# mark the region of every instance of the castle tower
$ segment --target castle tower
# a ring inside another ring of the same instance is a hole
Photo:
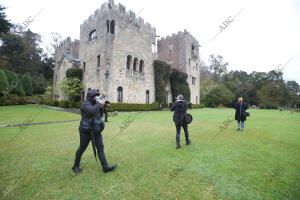
[[[55,67],[54,71],[53,88],[57,88],[59,82],[66,78],[66,71],[70,68],[74,67],[78,67],[80,66],[79,55],[79,40],[74,40],[73,42],[69,36],[68,38],[63,41],[55,50]],[[58,90],[54,90],[54,99],[57,100],[67,100],[67,98],[63,93]]]
[[[172,34],[172,36],[168,36],[165,38],[163,38],[157,42],[157,49],[158,59],[164,61],[168,63],[173,67],[178,69],[188,74],[188,79],[187,79],[189,86],[191,94],[190,98],[190,102],[194,104],[200,104],[200,67],[199,48],[200,46],[198,41],[188,32],[185,29],[184,32],[179,32],[176,34]]]
[[[83,80],[85,87],[85,95],[89,88],[99,89],[99,92],[106,95],[107,100],[111,102],[136,103],[151,103],[155,101],[154,76],[153,62],[154,52],[152,50],[155,43],[156,30],[148,23],[145,24],[143,19],[138,17],[131,11],[126,11],[126,9],[122,4],[115,5],[113,0],[109,0],[108,3],[104,3],[98,10],[80,25],[80,45],[79,56],[81,63],[80,67],[83,69]]]

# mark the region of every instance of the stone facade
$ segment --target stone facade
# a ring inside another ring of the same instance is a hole
[[[190,98],[190,102],[194,104],[200,104],[200,69],[199,65],[200,61],[199,54],[199,42],[188,32],[185,29],[184,32],[179,32],[165,38],[161,38],[157,43],[157,49],[158,59],[164,61],[168,63],[173,67],[178,69],[188,74],[188,82],[191,94]]]
[[[77,60],[70,61],[68,56],[65,57],[66,61],[62,63],[56,62],[54,77],[54,86],[65,77],[65,71],[73,66],[83,68],[83,75],[84,91],[83,96],[85,96],[89,88],[98,89],[100,93],[106,95],[106,99],[112,102],[135,103],[151,103],[155,101],[154,70],[153,63],[154,59],[160,58],[168,62],[164,56],[160,56],[156,50],[156,29],[148,23],[144,23],[144,20],[131,11],[126,11],[126,9],[122,4],[115,5],[113,0],[109,0],[108,3],[105,3],[80,25],[80,41],[71,42],[70,39],[63,43],[56,51],[56,59],[61,60],[63,52],[71,54]],[[180,48],[182,58],[175,63],[179,63],[185,60],[184,66],[186,66],[186,60],[190,53],[187,46],[196,43],[190,35],[190,43],[186,42],[180,42],[187,47]],[[198,78],[195,71],[183,68],[190,75]],[[170,103],[172,99],[170,85],[165,89],[169,90],[168,97]],[[199,58],[191,60],[191,67],[198,63]],[[193,97],[199,95],[195,93],[196,87],[192,86]],[[60,93],[57,100],[66,99]],[[160,52],[164,53],[163,48],[157,48]],[[163,38],[159,43],[162,44]],[[80,59],[80,65],[77,64]],[[199,89],[199,82],[197,82],[198,86]]]
[[[58,87],[58,83],[66,77],[66,72],[69,68],[76,67],[80,67],[79,54],[79,40],[71,41],[71,38],[68,37],[67,39],[62,42],[55,52],[55,56],[56,60],[55,63],[53,87],[56,88]],[[54,99],[57,100],[66,100],[67,98],[63,93],[58,90],[54,90]]]

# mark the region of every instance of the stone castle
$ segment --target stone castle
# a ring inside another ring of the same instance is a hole
[[[70,37],[62,42],[60,46],[56,49],[55,56],[56,60],[54,73],[53,86],[57,88],[57,83],[66,77],[66,72],[68,68],[77,67],[83,69],[83,75],[84,91],[81,98],[84,98],[89,88],[98,89],[101,94],[105,94],[108,101],[116,103],[151,103],[155,101],[155,89],[153,60],[158,59],[167,62],[173,67],[178,69],[188,74],[188,81],[191,93],[191,97],[190,102],[194,104],[200,104],[200,90],[199,43],[190,33],[185,30],[164,38],[157,40],[156,29],[139,17],[137,19],[133,11],[126,11],[126,8],[121,4],[115,5],[114,0],[110,0],[98,9],[86,20],[80,25],[80,40],[71,41]],[[166,88],[167,94],[166,99],[166,103],[172,102],[171,88],[169,83]],[[68,98],[58,91],[54,93],[55,100],[65,100]]]

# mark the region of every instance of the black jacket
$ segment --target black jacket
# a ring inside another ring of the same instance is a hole
[[[175,101],[177,102],[173,103],[170,110],[173,111],[174,111],[173,118],[174,123],[177,124],[180,122],[182,122],[186,113],[186,112],[188,105],[186,101]]]
[[[238,102],[237,102],[234,107],[235,111],[236,109],[235,116],[235,120],[244,121],[246,121],[246,116],[243,115],[243,114],[247,109],[247,104],[243,102],[242,103]]]
[[[103,114],[103,105],[96,103],[96,101],[92,98],[99,95],[99,92],[96,90],[92,89],[88,91],[87,95],[87,99],[83,101],[80,108],[81,112],[81,116],[82,118],[81,120],[94,118],[100,120]]]

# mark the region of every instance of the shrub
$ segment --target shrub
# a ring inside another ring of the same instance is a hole
[[[77,103],[76,101],[75,108],[80,108],[80,107],[82,103],[82,101],[78,101]]]
[[[23,88],[25,92],[26,97],[27,96],[31,96],[33,92],[32,84],[32,80],[31,77],[30,77],[26,75],[22,75],[21,81],[22,83]]]
[[[65,78],[59,83],[59,87],[66,95],[71,102],[76,102],[76,99],[81,96],[81,94],[83,90],[83,85],[82,81],[77,78]]]
[[[64,108],[68,108],[69,106],[69,102],[67,101],[59,101],[59,102],[58,106]]]
[[[59,105],[59,101],[55,100],[53,102],[53,106],[58,106]]]
[[[82,69],[78,68],[71,68],[67,70],[66,75],[67,78],[79,78],[77,79],[82,80],[83,74],[83,73]]]
[[[7,78],[8,84],[8,88],[7,88],[8,90],[7,91],[8,93],[17,94],[18,92],[17,88],[19,84],[19,81],[16,73],[11,71],[5,70],[3,70]]]
[[[9,92],[7,90],[8,88],[8,83],[6,75],[4,71],[2,70],[0,70],[0,96],[5,95]]]
[[[18,95],[14,94],[9,94],[4,97],[0,98],[0,104],[1,106],[14,105],[21,105],[25,104],[30,103],[31,99],[30,97],[19,97]]]
[[[110,107],[110,111],[144,111],[159,110],[159,103],[155,102],[151,104],[139,104],[121,103],[110,103],[111,109]]]

